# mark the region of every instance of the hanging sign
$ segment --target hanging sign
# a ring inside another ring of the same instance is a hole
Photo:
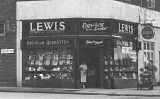
[[[142,37],[145,39],[150,39],[154,38],[155,33],[154,32],[153,28],[152,27],[148,25],[149,26],[145,26],[142,30]]]

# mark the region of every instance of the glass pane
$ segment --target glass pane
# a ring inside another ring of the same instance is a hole
[[[154,54],[155,53],[151,52],[151,60],[153,60],[154,56]]]
[[[151,50],[154,50],[154,43],[152,41],[151,46]]]
[[[144,42],[144,50],[148,49],[147,48],[146,42]]]
[[[5,32],[4,28],[4,24],[0,24],[0,33],[4,33]]]
[[[147,50],[150,50],[150,45],[148,41],[147,44]]]
[[[38,48],[33,47],[32,49],[28,49],[24,56],[26,59],[24,60],[25,62],[23,67],[24,73],[23,79],[27,81],[28,80],[40,80],[38,81],[45,80],[51,80],[55,79],[60,80],[73,80],[73,49],[72,47],[74,46],[70,46],[62,45],[59,43],[59,45],[54,46],[53,45],[51,49],[48,45],[48,49]]]
[[[136,58],[137,58],[135,50],[133,50],[133,42],[129,41],[127,41],[123,40],[121,44],[121,46],[119,46],[120,44],[117,39],[117,43],[119,43],[115,45],[117,45],[114,49],[114,59],[115,63],[112,69],[112,72],[115,74],[113,75],[115,79],[136,79],[136,75],[135,77],[136,71]],[[120,73],[117,73],[116,75],[116,71],[120,71]]]
[[[147,52],[147,60],[150,60],[150,52]]]

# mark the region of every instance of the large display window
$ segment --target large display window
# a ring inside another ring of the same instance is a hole
[[[85,61],[88,67],[87,74],[87,88],[115,88],[136,87],[136,82],[137,64],[136,53],[133,49],[133,39],[135,39],[137,31],[137,24],[121,21],[119,20],[107,19],[49,19],[47,20],[32,20],[24,21],[22,29],[23,30],[22,37],[22,53],[23,81],[23,86],[42,87],[75,88],[79,88],[81,83],[80,80],[80,70],[79,66]]]
[[[57,39],[59,40],[27,40],[25,41],[27,49],[28,50],[24,51],[24,57],[25,57],[23,69],[24,74],[23,77],[24,82],[29,82],[33,83],[33,82],[37,81],[36,86],[38,86],[38,85],[43,87],[43,84],[50,84],[49,87],[53,87],[52,86],[56,87],[55,84],[58,87],[62,86],[62,80],[63,82],[68,81],[73,82],[74,80],[73,71],[74,65],[73,61],[74,57],[73,48],[74,48],[72,43],[74,42],[71,40]],[[48,85],[44,85],[45,87]],[[54,83],[58,82],[57,83],[57,84]],[[59,85],[59,86],[57,85],[58,83]]]
[[[114,88],[119,88],[124,85],[123,83],[128,87],[136,87],[137,71],[137,59],[136,52],[137,51],[133,50],[133,43],[134,42],[121,39],[116,39],[112,41],[111,45],[110,52],[107,52],[110,50],[105,50],[108,51],[104,53],[106,53],[104,56],[104,62],[105,66],[104,71],[105,73],[104,78],[105,80],[109,80],[111,81],[110,86]],[[134,84],[133,86],[129,85],[127,86],[127,83],[125,82],[124,81],[130,82],[134,82]],[[122,83],[120,82],[124,82]],[[119,82],[119,86],[118,84]]]

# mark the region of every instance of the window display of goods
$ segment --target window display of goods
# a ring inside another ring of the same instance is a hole
[[[55,67],[50,70],[52,71],[60,71],[61,68],[60,67],[56,67],[55,69]]]
[[[45,55],[44,53],[44,58],[43,63],[44,65],[49,66],[50,64],[51,58],[51,54],[50,55],[49,53]]]
[[[72,52],[70,48],[60,47],[59,48],[55,48],[48,50],[44,49],[46,50],[39,49],[41,50],[29,50],[27,56],[26,64],[24,68],[25,68],[24,70],[28,72],[24,72],[25,74],[24,80],[41,80],[58,79],[73,79],[72,75],[73,69],[73,57]]]
[[[59,58],[58,53],[55,53],[51,55],[52,59],[51,57],[51,65],[56,66],[58,65],[58,62]]]
[[[109,57],[110,56],[104,56],[104,63],[105,67],[104,70],[105,74],[104,78],[105,76],[105,80],[108,76],[113,78],[116,79],[125,79],[123,80],[127,79],[125,80],[130,79],[136,79],[136,64],[132,62],[127,62],[127,66],[124,61],[123,64],[118,64],[117,66],[116,62],[113,62],[115,61],[111,59],[114,59]],[[119,59],[118,61],[120,61]]]
[[[40,66],[37,68],[37,71],[46,71],[46,69],[44,67]]]
[[[51,78],[51,75],[47,73],[45,74],[40,73],[42,74],[37,74],[41,80],[47,80]]]
[[[36,68],[34,67],[26,67],[25,70],[28,71],[36,71]]]

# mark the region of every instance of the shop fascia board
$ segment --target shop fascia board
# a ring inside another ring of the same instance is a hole
[[[100,0],[76,0],[76,3],[75,0],[50,0],[46,1],[25,1],[17,2],[17,20],[29,20],[34,19],[46,19],[69,18],[110,18],[122,20],[139,23],[143,23],[145,20],[144,18],[146,11],[147,13],[146,19],[154,19],[153,25],[159,26],[160,28],[160,20],[159,15],[160,17],[160,12],[155,11],[146,9],[145,8],[141,8],[137,6],[123,3],[112,0],[101,0],[101,2],[98,1]],[[149,14],[152,13],[151,15]],[[140,16],[140,21],[139,19]]]

